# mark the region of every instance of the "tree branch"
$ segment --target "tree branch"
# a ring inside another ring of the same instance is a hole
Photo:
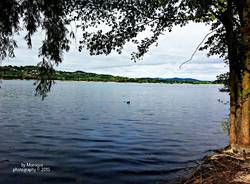
[[[191,59],[189,59],[181,64],[179,67],[180,70],[183,68],[181,67],[191,61],[198,50],[204,42],[208,36],[217,30],[218,29],[216,29],[212,31],[205,35],[205,36],[196,48],[194,52],[192,54],[190,58]]]

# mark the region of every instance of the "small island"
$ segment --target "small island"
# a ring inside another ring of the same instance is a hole
[[[181,84],[217,84],[221,82],[219,81],[205,81],[189,78],[133,78],[117,76],[102,74],[89,73],[81,71],[70,72],[64,71],[55,71],[55,75],[53,76],[53,80],[72,81],[86,81],[107,82],[122,82],[143,83],[157,83],[176,84],[174,83]],[[1,66],[0,69],[0,79],[13,80],[11,79],[30,80],[34,80],[38,79],[38,75],[39,67],[37,66],[12,66],[8,65],[10,66]]]

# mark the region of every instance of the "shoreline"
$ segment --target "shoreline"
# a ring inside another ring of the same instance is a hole
[[[224,84],[208,83],[198,83],[178,82],[174,83],[176,82],[170,83],[172,82],[130,82],[114,81],[105,81],[85,80],[63,80],[53,79],[53,81],[58,82],[84,82],[89,83],[93,82],[100,83],[110,83],[133,84],[156,84],[173,85],[210,85],[217,86],[221,86]],[[0,80],[12,81],[16,80],[21,81],[36,81],[40,79],[28,79],[12,78],[0,78]]]
[[[82,71],[78,71],[70,72],[65,71],[55,70],[52,76],[52,73],[50,77],[51,80],[72,81],[84,81],[89,82],[87,81],[100,82],[108,82],[131,83],[149,83],[172,84],[218,84],[221,82],[216,80],[214,81],[204,80],[200,80],[192,78],[184,78],[174,77],[170,78],[148,77],[133,77],[115,76],[108,74],[102,74],[90,73]],[[39,79],[39,67],[35,66],[12,66],[11,65],[7,66],[1,67],[0,72],[0,79],[5,79],[7,80],[16,79],[23,80],[21,79],[35,80]]]
[[[225,148],[213,151],[213,154],[205,156],[201,161],[192,171],[190,175],[185,176],[181,177],[178,182],[177,180],[171,184],[230,184],[250,184],[250,153],[246,154],[233,151],[229,146]]]

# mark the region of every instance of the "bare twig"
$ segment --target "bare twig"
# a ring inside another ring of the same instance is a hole
[[[180,71],[182,67],[182,66],[191,61],[198,50],[209,35],[216,31],[217,29],[214,30],[205,35],[205,37],[203,39],[196,48],[194,52],[192,54],[190,58],[191,59],[189,59],[181,64],[179,67]]]

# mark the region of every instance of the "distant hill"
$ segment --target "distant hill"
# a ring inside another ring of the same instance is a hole
[[[53,80],[61,80],[82,81],[92,81],[113,82],[124,82],[145,83],[171,83],[169,84],[178,83],[202,84],[210,84],[213,82],[209,81],[201,81],[196,79],[188,78],[132,78],[102,74],[89,73],[81,71],[70,72],[62,71],[56,71],[54,77],[53,75]],[[36,66],[19,66],[21,67],[13,66],[1,66],[0,69],[0,79],[19,79],[34,80],[38,79],[38,74],[39,68]]]
[[[157,78],[161,80],[177,81],[182,81],[197,82],[204,82],[204,81],[191,78],[180,78],[177,77],[173,78]]]

